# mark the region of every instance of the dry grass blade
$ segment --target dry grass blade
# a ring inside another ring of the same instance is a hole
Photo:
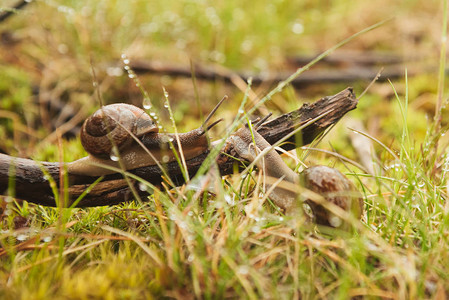
[[[81,246],[75,247],[67,249],[62,252],[62,257],[63,257],[69,254],[88,249],[91,249],[107,241],[108,240],[100,240]],[[28,270],[40,264],[42,264],[50,261],[56,259],[57,259],[61,256],[58,254],[54,255],[52,255],[36,261],[31,264],[21,267],[15,270],[16,273],[20,273]]]

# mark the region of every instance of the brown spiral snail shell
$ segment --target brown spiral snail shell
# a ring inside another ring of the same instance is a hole
[[[98,110],[87,119],[85,121],[81,129],[80,137],[82,145],[87,152],[97,157],[106,157],[111,155],[113,146],[117,147],[119,151],[130,145],[133,141],[132,135],[139,137],[147,133],[156,133],[159,131],[157,125],[153,120],[144,110],[132,105],[121,103],[104,106]]]

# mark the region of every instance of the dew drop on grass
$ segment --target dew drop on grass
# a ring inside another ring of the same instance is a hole
[[[227,194],[227,195],[224,196],[225,201],[230,205],[235,205],[235,201],[234,198]]]
[[[239,266],[237,272],[242,275],[247,275],[249,272],[249,267],[245,265],[241,265],[243,266]]]
[[[25,241],[28,237],[28,236],[24,234],[20,234],[17,236],[17,240],[20,241]]]
[[[145,97],[142,103],[143,107],[143,108],[148,110],[152,108],[152,106],[151,99],[146,97]]]
[[[110,159],[113,161],[119,161],[118,151],[116,147],[113,147],[110,154]]]
[[[169,162],[169,156],[168,155],[164,155],[162,158],[162,162],[166,163]]]
[[[252,232],[258,234],[256,233],[260,233],[261,229],[259,226],[253,226],[251,229]]]
[[[333,215],[328,219],[329,223],[332,227],[337,228],[341,226],[342,222],[342,220],[337,216]]]
[[[304,32],[304,28],[303,24],[299,22],[295,22],[292,26],[291,29],[293,33],[298,35],[303,33]]]
[[[193,262],[194,258],[194,255],[192,254],[190,254],[187,259],[189,263],[190,262]]]
[[[147,185],[141,182],[138,184],[138,186],[140,191],[147,191],[148,188]]]
[[[45,242],[49,242],[52,241],[52,237],[51,236],[47,236],[42,239],[44,243]]]

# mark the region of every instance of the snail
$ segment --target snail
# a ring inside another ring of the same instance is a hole
[[[227,98],[222,98],[206,119],[202,126],[189,132],[178,134],[181,147],[177,146],[176,134],[159,133],[158,126],[150,116],[143,110],[133,105],[121,103],[113,104],[102,107],[89,117],[83,124],[80,135],[81,142],[84,148],[90,155],[68,164],[68,172],[72,174],[91,176],[101,176],[115,173],[114,168],[122,168],[129,170],[146,166],[154,165],[160,162],[166,163],[177,159],[174,150],[170,149],[171,143],[178,153],[181,148],[185,159],[190,159],[207,151],[209,147],[208,136],[204,133],[222,120],[220,119],[208,126],[206,124],[221,104]],[[140,140],[141,144],[137,143],[136,138]],[[142,148],[143,143],[146,149]]]
[[[230,137],[230,143],[240,157],[250,162],[254,162],[259,169],[263,171],[267,179],[267,185],[266,190],[271,191],[269,196],[277,206],[283,209],[289,214],[294,213],[302,207],[302,202],[308,204],[312,211],[314,220],[317,224],[324,225],[336,228],[346,228],[348,224],[344,224],[343,220],[334,214],[312,198],[317,197],[308,197],[307,193],[300,195],[298,185],[302,184],[306,189],[322,196],[324,200],[333,204],[350,213],[359,220],[363,209],[363,201],[352,182],[336,169],[325,166],[314,166],[307,169],[299,175],[289,168],[278,153],[271,146],[256,130],[252,131],[246,126],[239,129],[235,134]],[[261,151],[264,151],[263,155],[259,155]],[[257,124],[252,128],[257,128]],[[304,202],[300,201],[301,197]]]

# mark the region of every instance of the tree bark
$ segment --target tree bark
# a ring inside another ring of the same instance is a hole
[[[61,172],[64,168],[62,163],[54,162],[41,162],[0,154],[0,193],[8,195],[34,203],[49,206],[71,206],[74,202],[98,177],[82,176],[74,174],[66,174],[69,186],[68,190],[67,203],[56,203],[60,193],[55,196],[51,187],[51,181],[56,188],[60,187]],[[257,130],[270,144],[274,144],[306,122],[314,119],[324,114],[324,116],[306,127],[283,143],[281,147],[287,150],[293,149],[309,143],[344,116],[348,112],[356,108],[357,100],[351,88],[347,88],[336,95],[325,97],[312,104],[305,104],[299,109],[280,116],[261,125]],[[111,205],[135,199],[127,180],[119,173],[106,176],[75,205],[79,207]],[[239,162],[228,155],[236,156],[232,144],[227,141],[216,159],[221,175],[231,174],[234,170],[234,164]],[[163,181],[161,168],[154,166],[147,166],[128,171],[156,186],[160,186]],[[183,185],[185,181],[180,167],[176,161],[165,164],[165,170],[175,185]],[[191,178],[195,175],[210,152],[208,151],[187,161],[187,167]],[[147,195],[148,192],[140,190],[135,180],[129,179],[134,186],[134,190],[140,195]]]

